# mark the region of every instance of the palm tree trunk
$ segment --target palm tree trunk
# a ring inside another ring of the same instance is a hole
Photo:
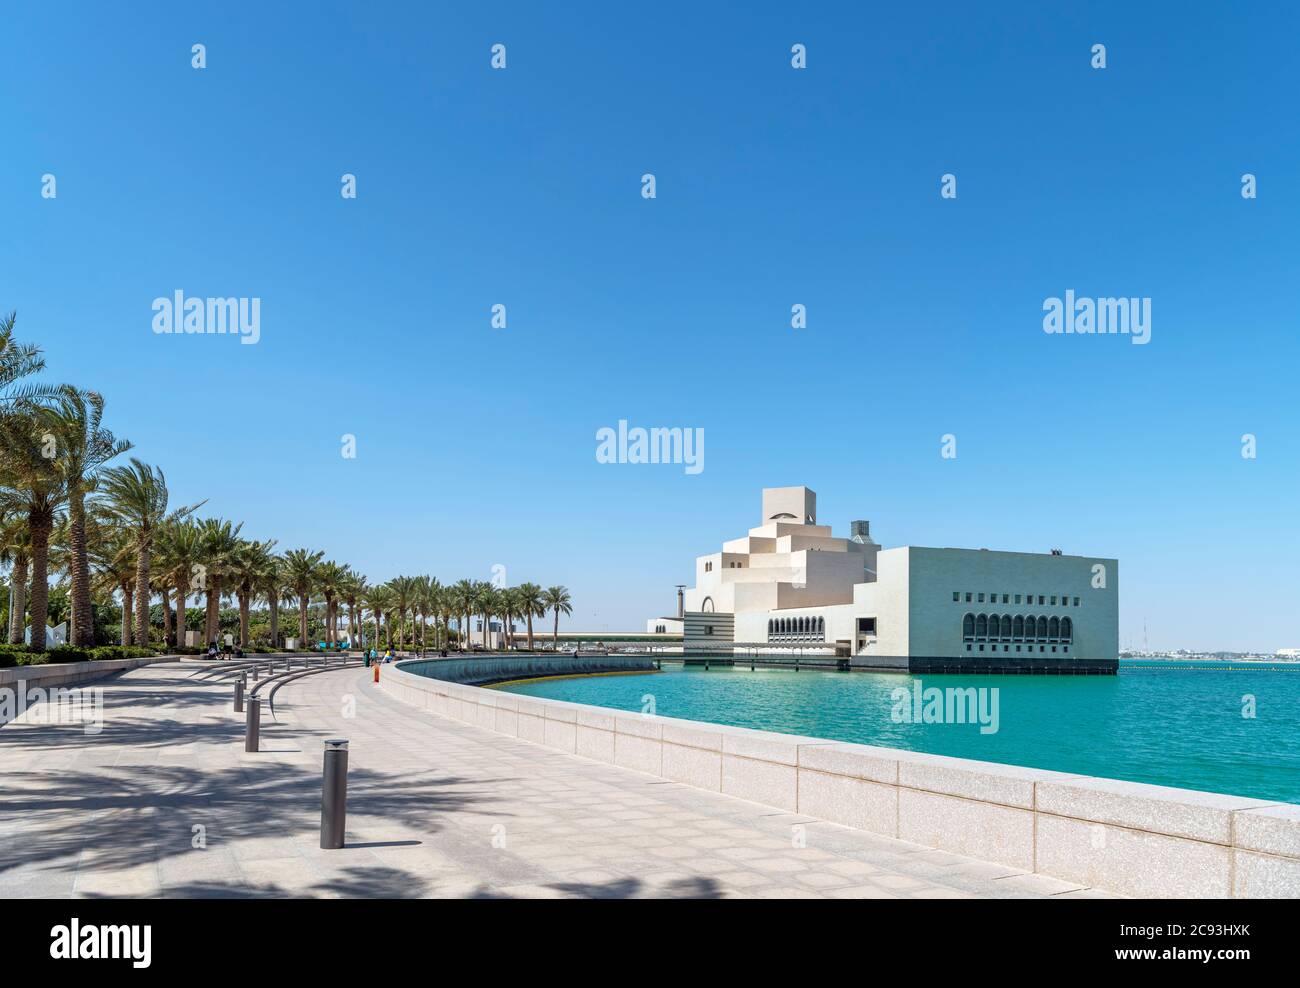
[[[554,651],[558,651],[558,622],[559,612],[557,607],[554,612],[553,650]]]
[[[299,648],[307,649],[308,603],[308,598],[306,592],[299,592]]]
[[[136,644],[143,648],[149,646],[150,610],[150,598],[149,583],[152,531],[146,529],[141,532],[137,542],[137,564],[136,587],[137,594],[135,603],[136,617]]]
[[[90,576],[85,527],[84,493],[80,485],[75,485],[69,493],[69,546],[71,558],[70,567],[70,604],[73,635],[69,640],[76,647],[92,647],[94,643],[93,611],[90,590]]]
[[[279,647],[278,608],[278,594],[273,591],[267,595],[270,627],[271,647]]]
[[[120,629],[120,641],[122,645],[129,645],[131,637],[131,617],[133,609],[133,594],[129,583],[123,582],[119,587],[122,597],[122,611]]]
[[[22,644],[24,636],[27,599],[28,570],[29,560],[24,554],[15,559],[11,576],[11,585],[13,589],[13,605],[10,617],[9,640],[10,644]]]
[[[215,641],[214,601],[215,593],[215,575],[204,585],[204,612],[203,639],[202,643],[205,647]]]
[[[530,608],[527,618],[527,643],[528,651],[532,652],[534,648],[533,615]],[[531,608],[531,603],[527,605]]]
[[[186,613],[186,589],[182,581],[178,580],[175,587],[176,595],[176,635],[175,646],[182,647],[187,646],[186,637],[187,630]]]
[[[31,644],[33,649],[42,650],[46,647],[46,634],[49,596],[48,579],[48,545],[52,522],[52,511],[40,510],[29,512],[28,521],[31,543],[31,564],[32,568],[30,609],[31,613]]]
[[[173,643],[172,614],[170,600],[170,587],[164,586],[161,591],[163,610],[163,637],[164,647],[170,647]]]
[[[241,589],[237,594],[239,613],[239,641],[241,649],[247,648],[248,644],[249,614],[249,592]]]

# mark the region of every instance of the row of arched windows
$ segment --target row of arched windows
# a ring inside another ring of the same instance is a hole
[[[964,640],[1039,640],[1071,642],[1073,627],[1071,617],[1063,617],[992,615],[967,613],[963,618],[962,631]]]
[[[798,617],[775,619],[769,619],[768,626],[768,634],[769,640],[777,638],[812,638],[820,640],[824,638],[825,629],[823,617],[802,616]]]

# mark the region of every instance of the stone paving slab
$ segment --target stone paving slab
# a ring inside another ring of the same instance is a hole
[[[296,680],[278,692],[274,714],[263,704],[261,753],[243,752],[243,715],[231,712],[229,682],[195,675],[196,662],[148,666],[93,685],[103,690],[105,722],[101,734],[86,734],[80,726],[37,724],[33,711],[0,729],[0,897],[130,896],[441,897],[1015,898],[1096,896],[1095,890],[717,795],[453,722],[403,704],[374,687],[366,670],[338,669]],[[324,852],[318,847],[322,741],[333,736],[350,739],[347,848]]]

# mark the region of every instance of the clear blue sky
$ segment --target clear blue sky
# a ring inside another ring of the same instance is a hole
[[[950,545],[1117,556],[1121,562],[1121,642],[1215,648],[1297,647],[1297,198],[1297,16],[1288,5],[1076,4],[817,5],[777,4],[310,4],[25,4],[6,5],[0,66],[0,310],[17,309],[19,336],[45,347],[50,377],[103,391],[110,425],[166,470],[177,501],[197,500],[285,547],[314,546],[378,579],[411,572],[486,579],[502,563],[510,580],[568,584],[581,627],[626,630],[669,610],[697,555],[757,523],[759,487],[805,483],[818,491],[823,523],[869,517],[882,544]],[[1065,293],[1152,297],[1153,342],[1043,334],[1042,301]],[[262,298],[261,341],[153,334],[151,301],[174,292]],[[705,429],[705,470],[596,463],[595,431],[618,422]],[[1240,197],[1241,173],[1258,175],[1259,199]],[[508,69],[490,69],[489,47],[507,44]],[[508,329],[489,328],[492,304],[508,305]],[[957,175],[958,199],[940,199],[940,175]],[[808,45],[808,69],[789,67],[793,43]],[[808,306],[808,329],[790,328],[791,304]],[[342,173],[357,175],[358,199],[339,197]],[[1258,435],[1258,459],[1241,458],[1241,434]],[[939,457],[942,434],[958,436],[957,460]],[[1107,45],[1107,69],[1089,67],[1092,44]],[[57,176],[57,200],[40,198],[42,174]],[[193,43],[207,45],[208,68],[190,68]],[[658,199],[640,197],[644,172],[657,175]],[[342,434],[357,436],[357,459],[340,457]]]

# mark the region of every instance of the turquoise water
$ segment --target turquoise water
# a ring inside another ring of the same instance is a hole
[[[1300,664],[1122,661],[1118,675],[1083,677],[1009,676],[911,676],[892,674],[689,669],[667,662],[660,673],[537,681],[502,687],[512,693],[639,711],[650,694],[659,715],[1149,783],[1300,803]],[[981,733],[979,723],[896,723],[894,690],[921,679],[923,687],[998,687],[998,729],[995,733]],[[1255,718],[1243,717],[1244,695],[1255,697]]]

